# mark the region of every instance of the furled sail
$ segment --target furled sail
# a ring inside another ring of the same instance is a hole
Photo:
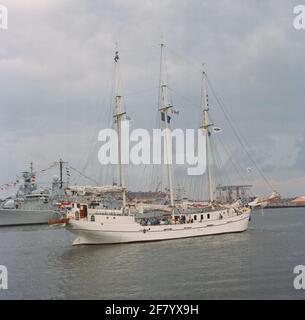
[[[65,189],[67,190],[82,196],[89,195],[97,195],[107,193],[119,193],[123,191],[123,188],[119,186],[69,186],[69,187]]]

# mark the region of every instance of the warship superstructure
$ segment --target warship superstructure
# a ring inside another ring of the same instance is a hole
[[[53,176],[51,191],[48,189],[38,190],[38,186],[36,180],[36,173],[33,169],[33,166],[31,162],[30,171],[23,171],[21,178],[22,182],[16,194],[12,197],[5,199],[0,205],[0,226],[28,225],[37,224],[47,224],[50,219],[58,217],[60,214],[60,209],[57,204],[60,198],[63,193],[61,180],[57,176]]]

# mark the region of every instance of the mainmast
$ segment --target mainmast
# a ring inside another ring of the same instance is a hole
[[[163,53],[164,45],[162,42],[161,47],[161,65],[160,69],[161,87],[162,108],[158,110],[161,111],[161,118],[164,123],[165,135],[165,149],[167,161],[167,171],[169,188],[170,204],[173,208],[174,204],[173,189],[172,174],[172,170],[171,165],[169,159],[170,159],[169,152],[169,136],[168,138],[169,125],[170,115],[169,117],[168,112],[171,107],[168,103],[168,88],[166,80],[166,76],[164,70],[163,71],[164,58]]]
[[[120,169],[120,187],[122,188],[122,192],[123,208],[127,207],[126,206],[126,200],[125,179],[124,166],[122,162],[122,145],[121,141],[122,121],[124,114],[126,113],[121,111],[121,96],[119,93],[119,52],[117,51],[116,50],[114,59],[115,63],[115,97],[115,111],[114,118],[116,118],[117,129],[118,137],[118,153]]]
[[[209,122],[209,101],[207,89],[207,76],[205,70],[203,70],[203,123],[202,127],[205,131],[206,147],[206,159],[207,163],[208,183],[208,189],[209,201],[213,203],[213,184],[212,180],[211,163],[211,154],[210,141],[210,137],[211,133],[209,128],[213,125]]]

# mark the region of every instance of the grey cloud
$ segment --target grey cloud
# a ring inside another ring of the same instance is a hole
[[[173,101],[180,111],[180,116],[175,121],[175,125],[183,127],[198,127],[200,112],[201,64],[205,61],[211,81],[224,100],[240,130],[247,139],[251,151],[258,162],[275,180],[292,179],[305,174],[302,165],[302,152],[297,144],[299,137],[305,135],[304,125],[305,111],[303,107],[305,67],[303,61],[305,52],[304,33],[294,30],[292,8],[299,1],[236,1],[230,0],[216,1],[148,1],[102,1],[92,0],[77,2],[69,0],[57,1],[0,1],[9,8],[9,30],[0,33],[0,89],[1,111],[0,127],[1,169],[0,181],[7,182],[32,159],[41,167],[61,156],[84,169],[88,157],[90,164],[86,169],[88,174],[98,175],[101,183],[105,175],[97,162],[97,133],[102,127],[109,126],[113,51],[117,41],[120,49],[126,108],[137,127],[153,127],[158,119],[157,108],[159,57],[159,44],[162,34],[168,47],[167,53],[169,84]],[[211,94],[211,110],[213,117],[223,129],[223,139],[238,156],[243,168],[247,168],[249,162],[239,147],[215,99]],[[279,183],[280,191],[289,195],[291,188]],[[287,173],[293,165],[294,157],[298,158],[291,178]],[[260,178],[255,177],[258,189],[263,188]],[[293,155],[291,160],[287,155],[288,151]]]

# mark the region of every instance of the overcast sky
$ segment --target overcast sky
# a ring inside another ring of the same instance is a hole
[[[8,30],[0,30],[0,185],[14,180],[19,172],[27,168],[31,159],[38,170],[44,169],[60,157],[103,184],[107,173],[97,163],[98,137],[99,130],[109,126],[110,116],[111,86],[113,75],[113,53],[117,42],[120,51],[123,86],[124,106],[133,120],[133,127],[153,128],[157,115],[160,44],[162,36],[166,44],[167,69],[171,98],[180,113],[173,123],[174,127],[197,128],[199,124],[200,108],[201,66],[204,61],[212,86],[221,97],[248,146],[248,151],[269,180],[274,188],[284,195],[303,195],[305,182],[304,164],[305,160],[305,89],[305,31],[296,31],[293,26],[293,7],[301,1],[271,0],[161,0],[122,0],[112,1],[90,0],[75,1],[69,0],[0,0],[0,4],[6,5],[9,13]],[[211,93],[211,110],[213,121],[223,128],[220,137],[232,152],[247,182],[255,184],[255,193],[265,193],[270,191],[235,138],[214,98]],[[132,189],[154,189],[159,182],[152,179],[152,171],[146,168],[137,179],[133,171],[129,171],[128,182]],[[185,177],[185,171],[176,167],[176,173],[184,187],[198,189]],[[223,154],[223,161],[230,175],[231,167],[227,157]],[[40,175],[41,182],[49,182],[49,176]],[[231,176],[230,184],[244,182]]]

